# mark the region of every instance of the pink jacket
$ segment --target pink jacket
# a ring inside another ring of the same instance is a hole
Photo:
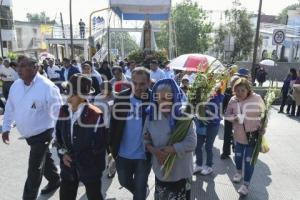
[[[254,93],[251,95],[246,99],[240,102],[238,100],[234,95],[229,102],[225,115],[225,118],[233,123],[233,128],[234,132],[233,136],[235,141],[241,144],[248,144],[246,135],[245,131],[246,129],[246,132],[251,132],[255,131],[259,129],[261,125],[261,116],[264,110],[265,106],[264,102],[260,95]],[[241,124],[236,120],[235,119],[238,114],[243,114],[245,115],[244,122],[244,126]]]

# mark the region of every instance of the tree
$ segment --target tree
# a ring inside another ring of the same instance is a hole
[[[237,59],[243,59],[247,58],[250,54],[252,49],[253,43],[254,30],[251,28],[250,17],[250,16],[245,8],[240,7],[240,5],[239,1],[235,1],[234,7],[230,10],[226,10],[225,14],[228,20],[227,27],[229,28],[230,32],[234,39],[234,49],[232,53],[232,59],[233,61]]]
[[[29,22],[40,23],[49,23],[54,22],[49,20],[51,19],[47,16],[46,15],[45,11],[44,11],[40,13],[27,13],[27,15],[26,16]]]
[[[215,30],[214,47],[214,51],[217,52],[217,57],[218,59],[220,54],[223,55],[223,53],[225,49],[225,45],[224,42],[227,35],[228,37],[228,30],[225,25],[222,25],[222,23],[216,31]],[[222,60],[223,56],[222,56],[221,60]]]
[[[121,53],[122,47],[122,36],[123,34],[124,50],[125,56],[129,54],[130,52],[135,50],[139,48],[139,47],[135,41],[132,37],[128,32],[111,32],[110,35],[110,42],[111,40],[110,47],[112,49],[118,49],[119,54]],[[106,34],[101,42],[101,44],[102,42],[101,47],[103,43],[107,43],[107,34]]]
[[[287,23],[287,20],[288,10],[296,10],[296,8],[300,7],[300,3],[296,4],[294,4],[290,5],[283,9],[279,15],[279,19],[280,23],[285,24]]]
[[[175,27],[176,40],[177,46],[177,50],[179,54],[192,53],[201,53],[205,52],[208,48],[211,42],[210,34],[212,31],[212,24],[207,22],[206,21],[207,16],[205,12],[197,4],[190,1],[185,1],[179,4],[172,10],[171,17],[173,23]],[[169,27],[168,22],[164,22],[161,27],[161,32],[157,36],[157,44],[160,49],[168,49],[169,37]]]

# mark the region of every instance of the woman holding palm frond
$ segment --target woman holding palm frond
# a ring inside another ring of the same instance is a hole
[[[257,141],[259,134],[263,134],[262,127],[261,119],[265,108],[264,102],[260,95],[254,93],[248,80],[244,78],[239,78],[235,83],[233,89],[234,95],[229,102],[225,115],[226,119],[233,123],[235,147],[235,157],[236,169],[237,171],[233,178],[233,182],[238,183],[243,179],[243,183],[237,192],[241,195],[247,195],[250,189],[248,189],[254,170],[254,165],[251,165],[251,161]],[[243,169],[243,161],[244,163],[244,172]]]
[[[186,187],[187,179],[191,177],[193,173],[193,152],[195,149],[197,140],[192,123],[189,123],[187,129],[183,130],[184,137],[180,142],[170,143],[170,138],[175,134],[174,131],[176,124],[181,120],[177,118],[182,116],[181,109],[185,96],[181,90],[173,79],[163,79],[156,83],[153,88],[151,98],[153,103],[149,108],[149,113],[146,119],[144,127],[145,141],[145,145],[147,149],[152,155],[152,168],[156,177],[155,182],[155,200],[184,200],[189,199]],[[171,168],[169,172],[166,172],[166,168],[164,166],[169,155],[177,155]]]

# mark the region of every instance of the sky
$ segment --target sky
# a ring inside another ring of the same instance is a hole
[[[59,20],[59,13],[62,12],[64,21],[64,23],[69,23],[69,0],[13,0],[13,6],[14,18],[17,20],[26,20],[26,13],[38,13],[44,10],[50,18]],[[108,6],[108,0],[73,0],[73,23],[78,22],[82,18],[86,22],[88,22],[88,18],[90,13],[94,10],[102,9]],[[268,14],[278,14],[282,9],[288,5],[300,2],[297,0],[263,0],[263,5],[262,9],[263,13]],[[226,10],[232,6],[232,0],[193,0],[198,2],[204,9],[213,10]],[[241,0],[242,5],[250,11],[257,12],[259,0]],[[184,1],[182,0],[173,0],[172,3],[174,4]]]

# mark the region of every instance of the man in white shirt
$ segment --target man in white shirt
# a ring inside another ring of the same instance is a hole
[[[153,82],[157,82],[159,80],[166,78],[165,73],[160,69],[158,65],[158,61],[154,60],[152,60],[150,64],[150,70],[151,68],[150,76]]]
[[[4,60],[3,65],[4,66],[0,68],[0,78],[3,82],[3,95],[6,100],[7,100],[9,93],[10,88],[13,83],[16,79],[16,72],[11,66],[10,68],[10,64],[8,60]]]
[[[163,70],[163,71],[165,74],[166,78],[169,78],[174,79],[175,77],[174,71],[168,66],[166,65],[168,64],[166,64]]]
[[[49,59],[49,66],[47,68],[47,75],[49,79],[53,82],[61,80],[60,79],[60,73],[59,73],[61,69],[58,66],[54,65],[54,61],[53,59]]]
[[[49,182],[47,186],[41,191],[41,194],[47,194],[57,189],[60,185],[60,178],[53,160],[52,161],[49,146],[52,140],[52,136],[62,101],[59,93],[59,89],[48,79],[42,76],[38,72],[38,66],[36,61],[24,56],[20,56],[18,59],[18,65],[17,69],[20,79],[16,80],[11,87],[10,93],[6,104],[3,122],[3,128],[2,139],[5,144],[9,144],[9,135],[12,123],[16,121],[16,127],[23,138],[25,138],[30,148],[29,162],[27,179],[25,185],[23,193],[23,200],[36,200],[43,175],[44,175]]]
[[[127,79],[131,80],[132,72],[134,69],[136,65],[137,64],[133,61],[130,61],[127,65],[125,75]]]

